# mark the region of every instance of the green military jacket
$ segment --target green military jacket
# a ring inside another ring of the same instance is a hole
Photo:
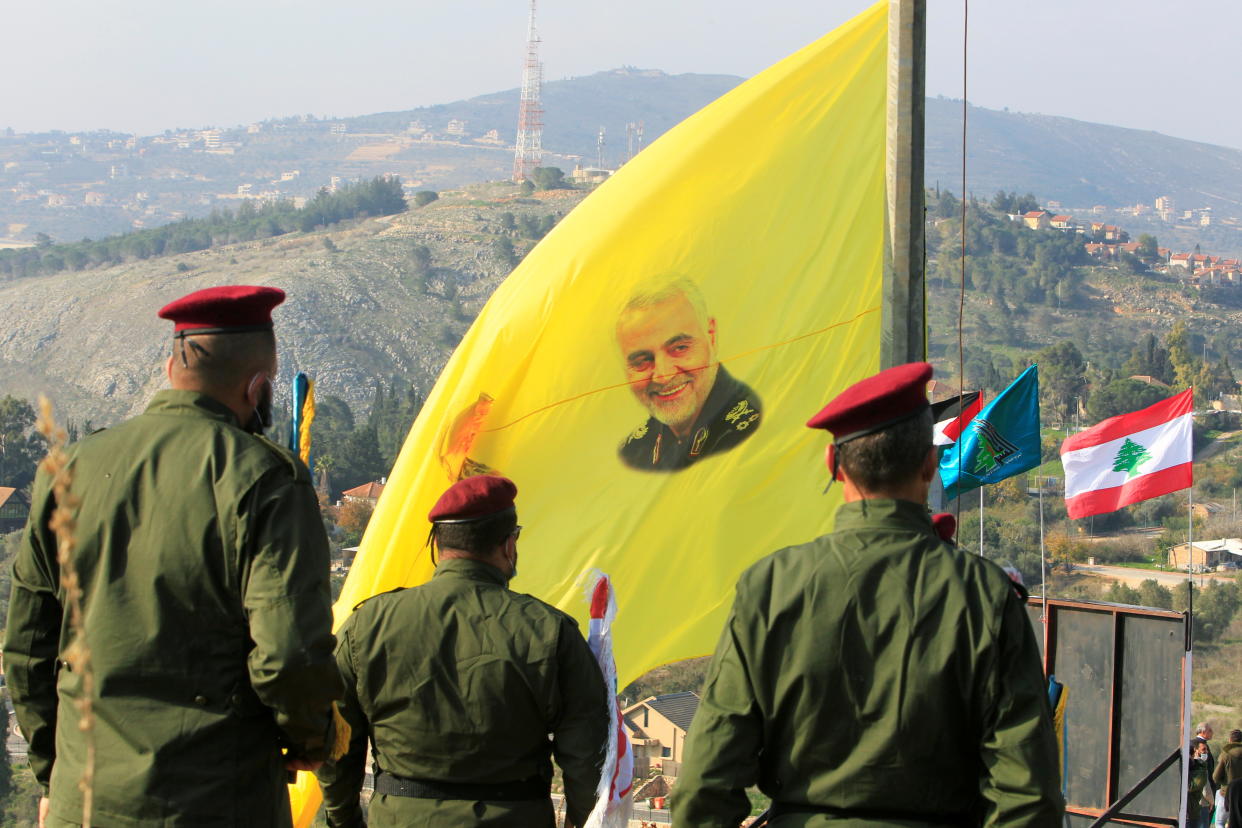
[[[306,466],[282,449],[239,428],[231,410],[207,396],[189,391],[161,391],[142,415],[70,446],[73,492],[79,499],[74,560],[82,585],[86,634],[95,686],[94,710],[97,757],[94,790],[94,823],[106,826],[279,826],[291,823],[281,745],[309,758],[323,757],[330,730],[330,705],[342,688],[333,657],[327,542]],[[41,471],[35,482],[31,513],[14,566],[4,655],[7,681],[37,780],[50,788],[52,825],[80,824],[83,807],[78,787],[84,764],[85,743],[74,704],[81,696],[82,678],[59,658],[71,637],[49,516],[55,506],[47,475]]]
[[[1059,827],[1062,811],[1056,745],[1036,641],[1022,604],[1001,568],[938,540],[925,508],[908,501],[866,500],[841,506],[833,534],[768,555],[744,573],[706,681],[704,696],[687,738],[687,755],[673,797],[673,824],[682,828],[737,825],[751,811],[745,789],[755,784],[775,801],[775,826],[848,826],[986,825]]]
[[[359,803],[368,743],[372,745],[375,771],[427,782],[479,784],[552,779],[551,754],[562,770],[569,817],[580,827],[592,808],[610,724],[608,695],[598,666],[572,618],[533,597],[508,590],[504,574],[486,563],[461,558],[442,561],[428,584],[379,595],[360,604],[340,628],[336,659],[347,686],[341,712],[354,730],[349,755],[319,771],[330,827],[389,826],[396,828],[475,826],[494,828],[549,828],[555,823],[550,797],[520,802],[420,799],[378,794],[371,801],[365,823]]]

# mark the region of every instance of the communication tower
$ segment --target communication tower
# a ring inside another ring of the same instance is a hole
[[[604,158],[605,136],[605,127],[601,125],[598,132],[597,139],[597,169],[604,169]]]
[[[638,122],[629,122],[626,124],[627,136],[627,161],[633,158],[636,153],[642,150],[644,129],[644,123],[640,121]]]
[[[542,65],[539,59],[538,50],[540,40],[535,29],[536,0],[530,0],[530,10],[527,47],[520,97],[516,145],[513,169],[513,181],[521,181],[530,177],[542,161],[542,120],[543,110],[541,105]]]

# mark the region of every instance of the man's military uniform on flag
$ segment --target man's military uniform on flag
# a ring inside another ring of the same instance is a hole
[[[860,826],[985,825],[1058,826],[1062,809],[1055,743],[1036,641],[1024,607],[1001,568],[941,541],[922,502],[852,493],[846,468],[846,503],[839,508],[833,533],[769,555],[744,572],[707,678],[703,699],[687,739],[687,756],[674,794],[673,819],[677,826],[736,826],[751,811],[746,788],[755,785],[772,798],[772,826]],[[920,363],[887,370],[846,390],[807,424],[837,434],[836,447],[922,416],[926,424],[925,459],[916,479],[924,497],[935,468],[925,387],[932,368]]]
[[[143,414],[70,446],[71,493],[79,498],[73,559],[81,584],[86,639],[94,681],[93,732],[98,752],[92,794],[95,825],[281,826],[291,824],[283,748],[309,763],[325,758],[332,740],[330,704],[342,687],[333,659],[328,544],[308,471],[302,461],[255,433],[261,426],[207,393],[176,389],[159,391]],[[4,653],[7,680],[36,780],[51,791],[49,825],[76,825],[82,821],[81,777],[88,737],[78,726],[83,677],[61,658],[72,637],[57,558],[57,539],[47,525],[56,504],[47,472],[39,469],[30,516],[15,563]],[[271,330],[270,310],[285,297],[278,289],[237,286],[199,291],[165,307],[159,315],[176,322],[175,361],[190,337]],[[205,349],[196,340],[189,349],[187,366]]]
[[[471,557],[445,557],[428,583],[379,595],[362,602],[340,628],[337,661],[347,687],[341,711],[354,734],[346,757],[318,771],[331,828],[398,826],[552,828],[555,819],[550,796],[553,754],[562,771],[568,817],[581,827],[593,806],[613,713],[598,665],[572,618],[538,599],[506,588],[513,572]],[[434,526],[468,523],[506,515],[514,518],[515,485],[504,477],[485,475],[463,479],[446,491],[428,515]],[[370,734],[374,757],[375,791],[364,822],[359,800]]]
[[[684,469],[700,459],[732,448],[743,442],[757,430],[762,415],[760,399],[753,389],[735,378],[721,366],[711,391],[698,418],[693,424],[685,441],[679,441],[671,428],[651,416],[623,441],[618,452],[621,459],[630,468],[649,471],[670,471]]]

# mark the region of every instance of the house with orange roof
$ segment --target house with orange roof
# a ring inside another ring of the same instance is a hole
[[[373,505],[377,502],[386,485],[386,476],[378,481],[369,482],[342,492],[343,499],[347,502],[354,501],[354,502],[363,501],[369,502]]]
[[[1169,259],[1169,265],[1170,269],[1175,268],[1179,268],[1183,269],[1188,273],[1193,272],[1194,265],[1192,259],[1193,254],[1183,253],[1178,254],[1172,254]]]
[[[1042,230],[1049,228],[1051,218],[1050,214],[1042,210],[1026,212],[1022,217],[1024,224],[1031,229]]]

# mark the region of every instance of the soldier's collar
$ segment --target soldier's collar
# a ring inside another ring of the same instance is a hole
[[[926,506],[912,501],[882,498],[871,498],[843,504],[838,508],[835,524],[835,530],[858,528],[864,526],[873,526],[879,523],[894,523],[931,533],[933,531],[930,514]]]
[[[235,426],[240,425],[234,412],[225,404],[204,393],[188,390],[167,389],[158,391],[146,408],[145,413],[185,416],[195,416],[215,420]]]
[[[433,577],[450,577],[495,583],[505,587],[508,583],[508,579],[502,571],[495,567],[482,561],[466,558],[452,558],[446,560],[442,559],[438,564]]]

